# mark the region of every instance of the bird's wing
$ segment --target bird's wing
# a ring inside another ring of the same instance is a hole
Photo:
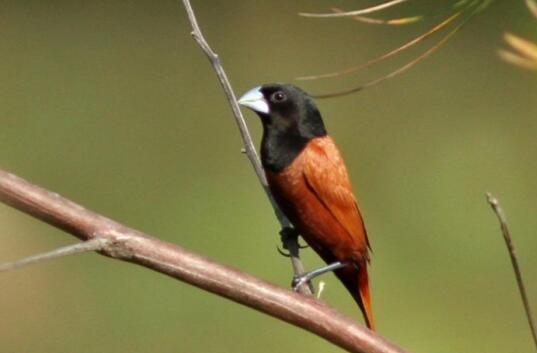
[[[312,140],[308,146],[307,151],[307,156],[305,156],[308,160],[304,165],[303,173],[308,186],[326,208],[343,227],[349,234],[357,248],[367,259],[367,248],[369,245],[367,234],[361,214],[352,191],[350,180],[343,160],[336,146],[330,137],[324,137]]]

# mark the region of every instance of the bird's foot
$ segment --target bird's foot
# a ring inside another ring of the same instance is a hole
[[[310,281],[309,277],[306,275],[309,273],[304,273],[306,274],[292,276],[294,277],[293,278],[291,285],[292,287],[295,292],[298,292],[300,287],[306,284]]]
[[[285,257],[291,257],[290,252],[284,250],[277,245],[276,248],[279,254]]]
[[[323,267],[307,272],[303,274],[294,276],[291,284],[294,291],[298,291],[299,288],[304,284],[309,282],[313,279],[325,273],[330,272],[346,267],[348,263],[338,261]]]
[[[299,234],[295,228],[293,227],[285,227],[281,229],[279,233],[281,237],[282,243],[284,244],[290,239],[298,239]]]
[[[277,251],[283,256],[285,257],[298,256],[298,250],[307,248],[309,245],[302,245],[298,242],[298,238],[299,234],[295,228],[291,227],[286,227],[281,229],[280,233],[282,243],[282,247],[277,246]]]

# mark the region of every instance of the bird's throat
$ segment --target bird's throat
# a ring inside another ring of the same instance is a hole
[[[290,131],[284,132],[275,131],[270,129],[264,129],[261,147],[261,158],[264,169],[274,172],[278,172],[290,165],[306,146],[310,140],[310,138],[306,138]]]

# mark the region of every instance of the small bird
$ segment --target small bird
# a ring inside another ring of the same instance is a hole
[[[362,312],[367,326],[374,331],[367,267],[369,260],[368,251],[370,247],[363,220],[355,199],[346,167],[339,151],[331,137],[327,133],[321,115],[312,98],[298,87],[288,84],[267,84],[250,90],[239,99],[239,104],[251,109],[260,117],[263,127],[263,134],[261,146],[261,159],[266,175],[269,187],[278,205],[307,243],[329,265],[321,269],[309,272],[299,279],[300,284],[321,273],[333,271],[354,298]]]

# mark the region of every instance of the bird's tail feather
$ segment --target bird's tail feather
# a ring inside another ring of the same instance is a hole
[[[368,274],[366,264],[357,268],[349,266],[338,271],[336,271],[336,274],[356,301],[361,310],[368,328],[372,330],[375,330],[374,322],[371,303],[371,296],[369,287]]]

